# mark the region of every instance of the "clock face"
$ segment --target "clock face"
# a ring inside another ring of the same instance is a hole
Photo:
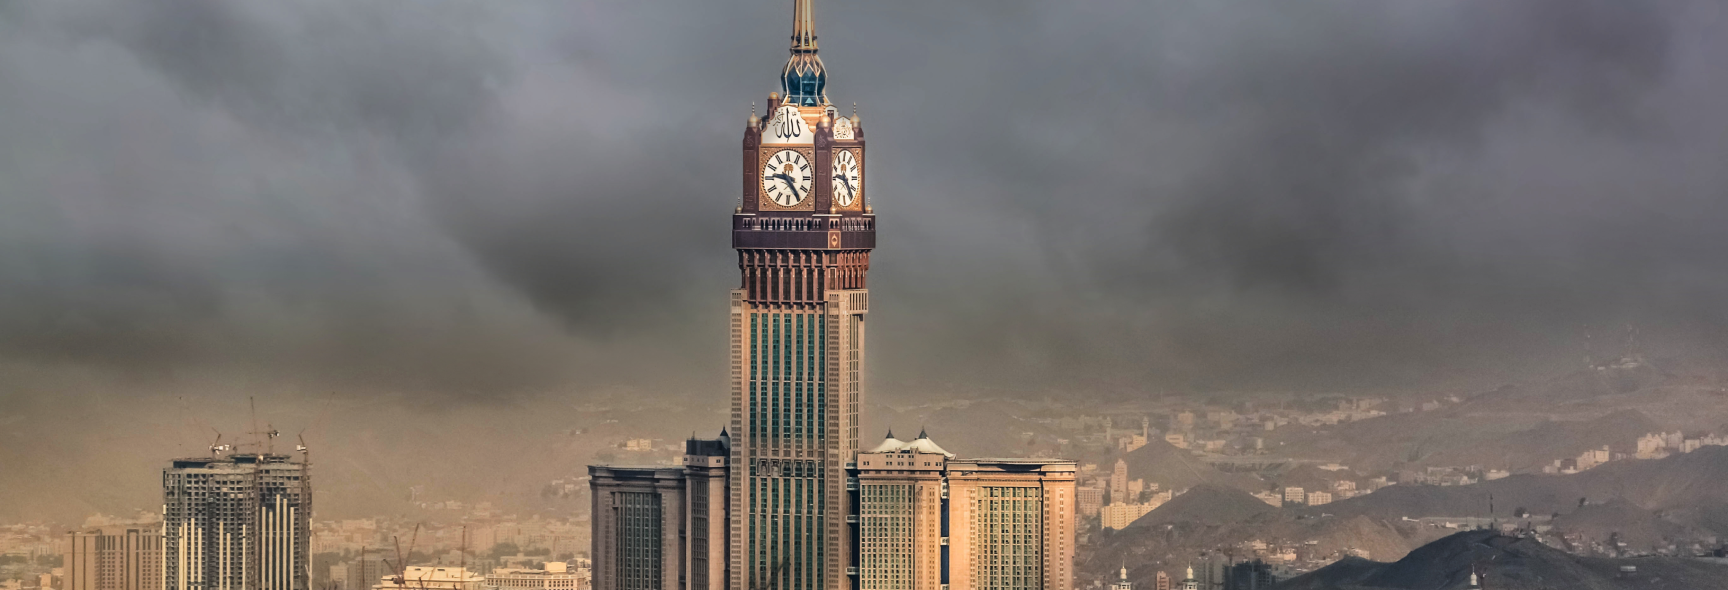
[[[861,192],[861,180],[859,164],[852,151],[848,150],[835,151],[832,168],[832,194],[835,201],[840,207],[850,207],[857,199]]]
[[[780,151],[769,157],[762,171],[761,179],[763,194],[782,207],[790,207],[799,203],[810,196],[812,185],[812,170],[808,160],[802,153],[789,149]]]

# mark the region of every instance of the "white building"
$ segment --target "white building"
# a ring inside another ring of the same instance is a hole
[[[508,568],[499,568],[484,576],[484,583],[486,590],[588,590],[590,579],[586,568],[577,568],[573,570],[564,562],[547,562],[544,569]]]
[[[388,574],[377,584],[372,586],[372,590],[482,590],[485,583],[485,577],[464,567],[428,566],[407,566],[400,575]]]

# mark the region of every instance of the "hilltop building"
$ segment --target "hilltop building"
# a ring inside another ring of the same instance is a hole
[[[1134,590],[1135,585],[1127,579],[1128,571],[1125,565],[1120,570],[1119,579],[1110,585],[1110,590]]]
[[[1110,500],[1112,504],[1129,502],[1129,484],[1127,464],[1124,459],[1118,459],[1113,469],[1110,481]]]
[[[842,115],[826,94],[827,73],[818,53],[811,0],[794,0],[790,57],[780,73],[781,90],[768,95],[766,116],[749,115],[742,140],[743,190],[730,222],[741,282],[729,297],[731,417],[721,440],[689,441],[683,467],[590,466],[594,590],[941,590],[945,588],[1071,589],[1076,509],[1076,462],[1056,459],[956,459],[923,434],[909,442],[891,437],[867,451],[859,445],[859,414],[864,392],[870,255],[876,243],[876,219],[865,179],[866,149],[860,117]]]

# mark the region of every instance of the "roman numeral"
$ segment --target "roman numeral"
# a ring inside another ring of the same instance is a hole
[[[803,163],[801,164],[800,165],[800,169],[803,170],[808,170],[809,166],[807,163]]]

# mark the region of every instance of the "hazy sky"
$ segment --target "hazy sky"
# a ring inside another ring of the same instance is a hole
[[[885,394],[1001,388],[1055,391],[1406,386],[1468,374],[1515,375],[1525,368],[1579,357],[1587,328],[1638,321],[1652,340],[1695,346],[1728,341],[1728,7],[1717,1],[1568,0],[1215,2],[816,1],[817,27],[834,103],[858,106],[870,141],[870,183],[881,226],[872,271],[874,384]],[[147,388],[228,379],[302,387],[389,390],[460,399],[624,388],[664,395],[723,396],[726,291],[737,283],[726,221],[736,198],[740,142],[751,104],[776,88],[791,26],[790,0],[694,1],[0,0],[0,371],[0,398],[47,395],[31,385],[74,373]]]

